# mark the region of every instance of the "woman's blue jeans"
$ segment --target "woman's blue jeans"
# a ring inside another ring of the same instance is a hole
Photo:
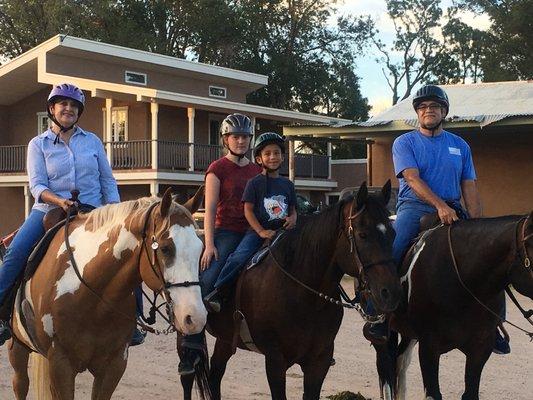
[[[3,302],[10,289],[24,269],[30,254],[35,245],[44,235],[45,231],[42,223],[45,213],[37,210],[32,210],[30,214],[21,227],[7,250],[3,263],[0,267],[0,304]]]

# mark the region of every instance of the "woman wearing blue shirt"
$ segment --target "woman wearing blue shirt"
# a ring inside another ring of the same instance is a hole
[[[50,93],[47,103],[48,116],[53,123],[51,128],[31,140],[28,146],[27,159],[27,167],[30,189],[35,201],[30,214],[21,227],[7,250],[3,264],[0,268],[0,305],[4,302],[12,286],[25,267],[29,255],[34,245],[41,239],[45,232],[42,221],[47,211],[60,206],[66,211],[73,203],[70,199],[72,189],[79,189],[79,202],[97,207],[110,203],[116,203],[120,201],[116,182],[114,178],[101,141],[95,134],[82,130],[76,124],[84,109],[85,97],[82,91],[74,85],[64,83],[54,87]],[[0,346],[11,336],[7,319],[0,322]]]

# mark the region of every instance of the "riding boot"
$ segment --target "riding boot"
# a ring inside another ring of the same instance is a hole
[[[12,336],[11,329],[8,322],[1,320],[0,321],[0,346],[1,346]]]
[[[204,297],[204,303],[209,313],[210,312],[217,313],[221,310],[224,299],[225,291],[226,293],[225,286],[220,287],[216,288],[211,292]]]
[[[130,347],[131,347],[143,344],[145,340],[147,333],[147,332],[141,330],[137,327],[136,327],[133,334],[132,338],[130,342]]]
[[[195,373],[195,367],[200,363],[203,350],[204,352],[205,340],[205,330],[197,334],[184,336],[181,343],[181,348],[179,352],[180,360],[178,366],[178,375],[187,375]]]
[[[363,328],[363,333],[366,339],[370,341],[373,344],[379,345],[387,343],[388,338],[388,325],[387,321],[375,323],[366,322]],[[376,311],[370,298],[369,297],[366,304],[365,313],[370,316],[377,316],[377,311]]]

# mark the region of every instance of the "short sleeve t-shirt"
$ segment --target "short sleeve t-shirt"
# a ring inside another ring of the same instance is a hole
[[[418,169],[420,177],[436,195],[446,201],[460,202],[461,196],[461,181],[466,180],[476,180],[476,175],[469,145],[460,137],[449,132],[445,131],[434,137],[425,136],[420,131],[416,130],[401,135],[394,141],[392,150],[395,173],[400,182],[399,197],[399,202],[406,201],[421,201],[407,183],[402,174],[405,169],[412,168]]]
[[[254,163],[250,163],[245,166],[240,166],[229,160],[225,156],[210,164],[206,173],[206,177],[209,173],[213,173],[219,180],[220,184],[219,200],[217,205],[215,221],[215,228],[221,228],[237,232],[244,232],[248,229],[249,225],[244,215],[244,209],[241,200],[247,181],[261,172],[261,168]]]
[[[285,219],[290,213],[291,207],[296,207],[296,196],[294,184],[288,179],[284,177],[278,177],[274,178],[261,174],[248,181],[242,199],[243,202],[252,203],[254,206],[254,213],[260,224],[266,229],[270,229],[274,230],[279,229],[283,226]]]

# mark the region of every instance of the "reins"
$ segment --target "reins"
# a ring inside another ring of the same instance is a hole
[[[453,249],[451,234],[452,225],[448,225],[447,234],[449,249],[455,271],[461,285],[473,299],[492,315],[502,322],[507,323],[529,336],[530,340],[533,341],[533,332],[529,332],[497,314],[480,300],[467,286],[462,279],[459,270],[456,258]],[[522,232],[523,239],[521,240],[524,247],[525,256],[524,266],[529,270],[531,263],[524,244],[526,240],[533,236],[533,233],[524,238],[523,232],[525,234],[525,227],[528,217],[520,219],[518,222],[516,230],[518,231],[521,222],[524,221]],[[505,289],[507,293],[513,302],[519,309],[529,323],[533,325],[533,323],[530,318],[533,314],[533,309],[527,312],[521,307],[509,288],[508,284]]]

